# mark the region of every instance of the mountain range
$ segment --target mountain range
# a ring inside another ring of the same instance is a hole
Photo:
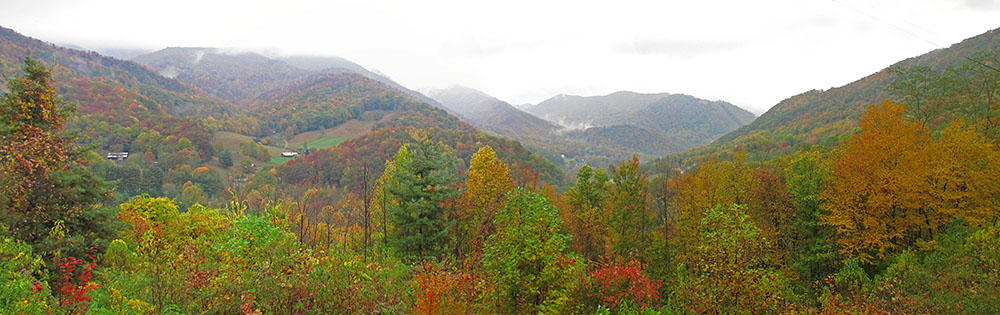
[[[558,95],[538,104],[527,106],[522,110],[487,94],[470,88],[456,86],[447,89],[427,91],[428,95],[478,128],[502,136],[518,140],[549,157],[557,152],[559,156],[592,161],[597,165],[628,158],[633,154],[645,159],[678,152],[709,143],[718,137],[752,121],[755,115],[726,102],[704,100],[682,94],[645,94],[623,91],[604,96],[589,97],[566,95]]]
[[[620,92],[604,97],[571,97],[559,96],[529,108],[527,112],[479,91],[460,87],[430,91],[431,98],[402,86],[383,75],[370,71],[351,61],[337,57],[300,56],[268,57],[258,53],[211,48],[183,48],[173,47],[135,57],[134,60],[164,75],[198,87],[239,107],[247,107],[267,112],[259,117],[274,131],[302,132],[329,128],[361,113],[345,111],[347,107],[333,104],[344,100],[332,101],[330,92],[345,88],[341,85],[335,88],[321,87],[323,81],[343,73],[356,73],[387,85],[416,100],[442,109],[493,135],[518,140],[556,164],[571,168],[578,163],[565,163],[572,160],[589,161],[602,165],[637,155],[645,160],[703,145],[753,119],[753,115],[728,103],[706,101],[683,95]],[[564,124],[568,121],[573,124],[597,127],[589,130],[577,130]],[[586,114],[602,115],[601,119],[587,119]],[[543,119],[538,116],[565,118],[559,120]]]
[[[426,92],[430,97],[402,86],[383,75],[342,58],[310,56],[270,57],[256,53],[212,48],[169,48],[137,56],[132,61],[103,56],[97,53],[65,48],[21,35],[12,30],[0,27],[0,72],[9,76],[17,72],[23,58],[32,56],[51,67],[59,94],[78,107],[79,116],[70,124],[94,132],[103,149],[110,149],[112,143],[127,148],[130,142],[113,135],[115,128],[143,128],[173,136],[170,141],[186,138],[193,141],[203,158],[213,159],[213,134],[223,130],[271,143],[277,150],[308,141],[323,142],[323,136],[302,138],[306,134],[337,134],[347,141],[386,128],[407,126],[414,128],[430,127],[513,139],[562,168],[571,169],[586,161],[602,166],[635,154],[646,160],[670,154],[695,160],[709,155],[748,149],[751,156],[780,154],[805,145],[834,141],[853,130],[862,111],[872,103],[891,98],[886,88],[895,77],[890,69],[926,66],[939,70],[965,61],[978,52],[998,50],[1000,33],[995,30],[899,63],[842,87],[805,92],[782,101],[759,117],[724,101],[710,101],[683,94],[618,92],[602,96],[557,95],[545,101],[519,108],[479,91],[461,87]],[[349,132],[334,128],[346,124],[358,127]],[[445,110],[439,113],[423,107],[427,105]],[[537,160],[531,161],[538,168],[549,169]]]
[[[533,106],[526,107],[524,110],[549,120],[561,122],[565,127],[582,129],[587,126],[606,127],[621,125],[630,125],[640,127],[669,138],[673,137],[681,130],[703,133],[707,137],[716,137],[733,130],[754,120],[755,115],[727,102],[706,100],[687,95],[666,93],[646,94],[624,91],[620,91],[608,95],[587,97],[570,95],[558,95]]]
[[[436,107],[441,107],[437,102],[415,91],[406,88],[385,76],[368,70],[360,65],[343,58],[332,56],[290,56],[268,57],[256,52],[210,48],[182,47],[172,47],[137,56],[131,60],[153,69],[161,74],[201,88],[212,94],[238,105],[253,102],[261,93],[287,85],[299,80],[307,80],[309,76],[325,73],[353,72],[383,83],[398,90],[420,101]]]
[[[474,152],[476,142],[493,146],[501,160],[535,174],[540,179],[557,185],[563,181],[562,172],[545,159],[533,154],[518,143],[486,135],[435,106],[439,104],[380,75],[340,58],[310,57],[269,58],[255,53],[226,51],[213,48],[171,48],[135,57],[145,64],[104,56],[97,53],[61,47],[22,35],[11,29],[0,28],[0,69],[7,78],[19,74],[25,56],[35,59],[51,69],[58,96],[78,109],[66,126],[82,130],[80,141],[94,144],[100,152],[126,151],[141,158],[143,167],[161,168],[169,185],[149,194],[179,197],[181,186],[191,170],[207,168],[225,178],[238,178],[251,168],[239,169],[231,165],[247,161],[247,166],[284,168],[285,159],[272,158],[287,150],[317,154],[292,169],[299,170],[305,165],[314,172],[321,165],[336,165],[345,173],[324,173],[327,183],[350,186],[355,175],[353,166],[368,163],[379,173],[385,160],[403,144],[414,141],[411,130],[428,130],[435,139],[457,149],[458,158],[467,160]],[[218,195],[219,184],[203,187],[208,195]],[[231,162],[222,163],[220,153],[232,152]],[[284,172],[290,179],[303,180],[316,179],[295,177],[293,173]],[[243,153],[247,143],[258,153]],[[349,152],[368,152],[363,155],[345,154]]]
[[[158,105],[150,110],[183,117],[222,115],[229,114],[233,110],[226,101],[179,81],[164,77],[146,67],[129,61],[106,57],[96,53],[64,48],[18,34],[13,30],[0,27],[0,43],[2,50],[0,57],[0,71],[7,76],[18,71],[25,57],[31,57],[51,66],[58,88],[64,94],[78,94],[88,90],[111,86],[121,88],[121,92]],[[79,99],[80,107],[95,107],[106,106],[108,102],[117,100],[101,100],[90,98]],[[123,94],[114,97],[127,97]]]
[[[431,90],[427,91],[428,96],[434,99],[459,116],[481,129],[499,134],[515,137],[534,136],[543,136],[557,133],[562,128],[558,125],[521,110],[507,103],[480,91],[471,88],[459,86],[455,86],[445,89]]]

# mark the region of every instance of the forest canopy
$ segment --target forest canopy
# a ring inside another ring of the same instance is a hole
[[[201,92],[140,76],[142,68],[120,74],[139,87],[126,89],[114,80],[74,78],[67,67],[25,57],[0,98],[0,314],[172,314],[205,313],[242,314],[437,313],[676,314],[1000,313],[1000,148],[997,52],[986,50],[965,62],[896,68],[856,116],[832,120],[807,132],[788,127],[738,138],[738,145],[714,147],[645,164],[636,155],[607,167],[585,163],[568,179],[556,166],[513,141],[484,134],[454,116],[362,76],[327,74],[300,81],[301,87],[265,93],[264,114],[225,113],[214,98],[168,105],[167,99],[198,99]],[[361,131],[326,148],[288,145],[303,133],[320,142],[346,124]],[[822,141],[806,139],[835,129],[845,131]],[[191,104],[211,105],[203,112]]]

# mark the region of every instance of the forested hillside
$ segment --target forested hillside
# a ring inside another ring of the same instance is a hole
[[[719,136],[747,123],[754,118],[753,114],[724,102],[710,102],[685,95],[657,94],[644,94],[629,92],[619,92],[599,97],[587,97],[560,95],[528,108],[526,112],[479,91],[462,87],[454,87],[447,89],[429,91],[430,96],[477,127],[493,134],[518,140],[567,170],[576,170],[587,162],[593,165],[606,166],[636,154],[643,161],[707,144]]]
[[[334,127],[352,118],[359,117],[363,111],[386,110],[384,111],[405,110],[417,102],[404,95],[378,82],[353,73],[342,73],[340,74],[317,74],[263,94],[255,104],[250,106],[249,112],[276,131],[286,132],[290,136],[301,132]]]
[[[3,29],[3,64],[9,77],[19,73],[16,67],[26,56],[35,58],[53,74],[52,84],[68,109],[76,109],[66,122],[67,128],[79,130],[75,143],[93,146],[103,159],[91,162],[90,169],[99,177],[112,182],[117,203],[140,194],[176,198],[185,207],[196,203],[221,202],[257,174],[291,159],[281,156],[284,150],[305,154],[318,149],[328,148],[386,126],[398,125],[401,118],[412,128],[439,128],[452,137],[474,138],[479,132],[442,112],[434,112],[400,92],[377,81],[342,70],[326,70],[310,75],[308,71],[250,53],[225,55],[211,49],[167,49],[159,53],[163,67],[173,67],[182,62],[191,65],[175,72],[185,74],[192,83],[234,100],[252,101],[237,111],[226,101],[134,63],[58,47]],[[492,143],[503,152],[504,160],[524,166],[528,172],[539,172],[546,181],[562,185],[562,173],[551,164],[520,147],[517,143],[494,139]],[[367,138],[375,146],[381,141],[377,134]],[[337,164],[355,164],[338,156]],[[359,155],[347,159],[365,159]]]
[[[241,105],[251,102],[261,93],[281,86],[307,75],[308,71],[250,52],[228,52],[212,48],[189,48],[171,47],[153,53],[136,56],[132,60],[148,67],[165,76],[202,88],[207,92],[227,100],[232,103]]]
[[[719,137],[754,120],[755,116],[751,113],[726,102],[701,100],[688,95],[663,93],[657,94],[645,94],[624,91],[602,96],[585,97],[568,95],[559,95],[525,109],[531,113],[560,124],[567,129],[576,131],[569,137],[587,144],[605,147],[612,146],[615,150],[624,151],[643,156],[660,156],[670,153],[676,153],[707,144]]]
[[[279,117],[288,122],[288,127],[279,123],[281,127],[308,130],[323,128],[325,123],[335,125],[353,117],[361,117],[363,112],[384,111],[391,113],[392,117],[374,125],[373,132],[329,150],[312,154],[303,159],[290,162],[284,170],[289,170],[289,181],[318,180],[322,183],[338,183],[351,182],[350,178],[343,178],[343,168],[358,167],[365,163],[374,170],[380,172],[383,165],[371,161],[385,161],[404,144],[417,140],[410,135],[418,129],[430,133],[429,137],[436,142],[441,142],[457,150],[457,157],[466,162],[479,146],[488,145],[498,149],[498,154],[504,162],[516,167],[524,167],[526,171],[553,185],[563,185],[562,171],[546,160],[522,147],[519,142],[506,140],[481,133],[468,124],[442,110],[413,100],[401,93],[381,83],[356,74],[347,73],[339,75],[318,75],[297,86],[266,96],[275,100],[258,107],[262,117]],[[316,178],[300,175],[292,177],[292,173],[312,172]],[[335,163],[334,169],[322,168],[327,163]],[[331,113],[335,115],[329,121],[322,119]],[[313,168],[307,171],[290,169]]]
[[[350,71],[323,71],[253,94],[254,102],[232,107],[228,102],[133,63],[54,47],[10,32],[4,34],[4,91],[0,96],[0,314],[868,314],[1000,314],[1000,112],[1000,49],[994,31],[904,63],[878,78],[839,92],[812,92],[775,106],[765,121],[708,146],[641,165],[636,154],[607,168],[583,164],[568,181],[559,168],[515,141],[489,135],[391,85]],[[638,122],[597,127],[565,134],[625,150],[665,139],[639,118],[686,113],[688,106],[642,102],[623,116]],[[732,108],[690,98],[690,103],[720,119]],[[719,132],[712,120],[684,119],[699,132]],[[841,112],[847,104],[857,104],[857,114]]]
[[[6,77],[20,76],[25,57],[31,57],[52,74],[52,87],[67,109],[76,108],[72,115],[68,115],[65,124],[68,129],[80,130],[75,143],[93,146],[102,158],[107,153],[130,152],[130,159],[125,163],[115,163],[97,160],[90,166],[97,176],[117,183],[119,193],[114,195],[119,202],[144,192],[158,197],[164,195],[179,198],[186,187],[197,187],[204,196],[215,197],[221,195],[226,177],[205,166],[215,165],[216,147],[213,141],[212,130],[205,125],[206,121],[228,120],[234,113],[233,107],[228,102],[173,79],[163,77],[141,65],[96,54],[57,47],[3,28],[0,32],[0,44],[3,48],[0,56]]]
[[[931,85],[907,87],[901,80],[894,88],[891,84],[901,77],[915,79],[962,66],[968,69],[962,71],[979,71],[988,67],[975,66],[977,62],[984,62],[993,57],[989,54],[1000,48],[1000,31],[993,30],[965,40],[946,49],[939,49],[920,56],[901,61],[873,74],[844,86],[823,91],[813,90],[783,100],[751,123],[721,137],[711,145],[691,152],[695,155],[706,155],[716,152],[732,151],[744,147],[756,152],[774,152],[779,155],[796,149],[803,145],[833,141],[857,127],[857,120],[869,105],[888,99],[910,103],[914,97],[925,98],[922,94],[931,93],[936,88]],[[981,91],[969,91],[976,94],[982,93],[982,87],[968,86]],[[905,93],[918,94],[906,97]],[[912,91],[919,88],[926,91]]]
[[[718,213],[702,210],[722,203],[749,210],[747,219],[755,220],[761,236],[784,250],[740,246],[741,250],[761,250],[761,255],[786,252],[774,265],[797,270],[789,276],[792,283],[812,282],[813,312],[846,313],[997,313],[997,284],[992,279],[1000,266],[994,263],[998,241],[997,227],[1000,205],[995,178],[1000,172],[1000,134],[997,130],[1000,107],[994,96],[1000,91],[1000,40],[995,29],[950,47],[905,60],[846,86],[825,91],[812,91],[786,99],[749,125],[720,138],[713,145],[662,158],[646,165],[660,206],[671,216],[681,245],[686,237],[700,237],[683,232],[683,225],[711,222]],[[727,310],[721,307],[702,304],[700,310]],[[695,248],[681,247],[678,255],[699,251]],[[745,305],[728,310],[746,310]],[[810,292],[801,287],[795,292]]]
[[[191,48],[174,47],[134,57],[135,62],[148,66],[165,76],[175,78],[190,85],[202,87],[208,92],[239,105],[248,105],[258,101],[261,94],[273,90],[285,90],[303,80],[310,80],[310,76],[348,72],[353,72],[395,88],[412,98],[436,107],[442,107],[436,101],[401,85],[383,75],[370,71],[359,65],[343,58],[316,56],[285,56],[269,57],[250,51],[227,50],[216,48]]]
[[[232,112],[229,104],[224,101],[175,80],[163,77],[143,66],[130,62],[102,56],[95,53],[61,48],[38,40],[23,36],[13,30],[0,27],[0,37],[2,50],[0,61],[4,75],[12,76],[20,68],[23,57],[31,57],[39,60],[52,67],[58,88],[66,95],[74,95],[79,90],[89,89],[91,84],[109,84],[122,89],[141,94],[162,107],[153,110],[161,110],[169,114],[187,117],[195,117],[224,116]],[[101,107],[107,102],[89,104],[81,102],[81,106]]]

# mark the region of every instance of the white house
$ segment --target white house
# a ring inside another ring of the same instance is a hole
[[[128,158],[129,153],[127,152],[110,152],[106,154],[106,159],[113,160],[122,160]]]

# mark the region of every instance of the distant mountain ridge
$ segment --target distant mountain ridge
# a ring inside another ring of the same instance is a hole
[[[623,91],[597,97],[558,95],[541,103],[521,109],[474,89],[456,86],[447,89],[427,91],[429,95],[480,129],[521,141],[552,160],[571,158],[575,160],[592,161],[597,165],[628,158],[635,154],[646,159],[710,143],[715,138],[751,121],[755,115],[729,103],[708,101],[681,94],[645,94]],[[573,168],[573,163],[562,166]]]
[[[139,159],[166,173],[167,177],[202,167],[219,167],[215,162],[223,141],[256,143],[266,150],[280,152],[289,140],[312,130],[317,136],[308,141],[338,141],[335,145],[314,148],[313,154],[304,154],[301,159],[307,161],[290,168],[302,172],[286,174],[289,179],[306,180],[321,176],[326,184],[348,186],[360,165],[369,165],[379,171],[389,157],[421,130],[453,147],[462,159],[467,159],[483,144],[491,145],[501,159],[518,169],[527,181],[536,178],[560,186],[564,180],[563,172],[547,160],[527,150],[517,142],[486,135],[442,110],[425,103],[393,85],[346,68],[327,68],[317,71],[303,69],[253,53],[229,53],[210,48],[173,48],[160,51],[160,56],[144,60],[153,66],[104,56],[96,53],[58,47],[0,27],[0,71],[9,78],[19,74],[25,57],[31,57],[51,68],[57,95],[79,109],[68,120],[66,129],[80,129],[82,141],[88,141],[106,152],[146,150],[146,143],[163,143],[169,150],[147,150],[131,161]],[[282,165],[285,160],[260,157],[255,164]],[[245,176],[242,170],[223,166],[219,171],[232,176]],[[248,102],[237,107],[214,94]],[[249,157],[230,146],[231,156],[248,161]],[[157,73],[171,68],[177,71],[174,79]],[[346,125],[352,130],[341,132],[332,130]]]
[[[271,123],[281,125],[277,120],[293,122],[304,121],[309,125],[318,124],[322,127],[327,127],[325,119],[334,119],[333,125],[338,125],[337,120],[350,119],[367,119],[375,114],[380,117],[369,132],[347,141],[338,146],[316,151],[299,159],[293,160],[279,168],[282,178],[293,181],[301,181],[316,178],[325,183],[336,184],[356,175],[357,169],[367,164],[380,173],[384,161],[392,157],[402,144],[414,142],[414,130],[420,129],[453,148],[461,159],[468,160],[477,149],[476,143],[487,144],[496,149],[499,157],[513,167],[526,167],[536,173],[542,181],[561,186],[564,180],[562,171],[549,161],[523,147],[516,141],[485,135],[467,122],[461,120],[442,109],[433,107],[410,96],[386,84],[357,73],[342,72],[316,74],[291,86],[267,94],[256,107],[259,111],[263,120],[273,116]]]
[[[557,125],[521,110],[505,102],[474,89],[460,86],[454,86],[450,88],[426,91],[428,95],[449,109],[479,128],[503,134],[512,135],[516,134],[520,135],[541,136],[555,133],[561,128]]]
[[[526,108],[527,111],[544,118],[551,120],[564,120],[571,123],[591,122],[597,125],[614,125],[625,116],[641,109],[650,104],[670,95],[666,93],[652,94],[644,94],[626,91],[620,91],[603,96],[592,96],[588,97],[573,95],[559,94],[535,105]]]
[[[280,61],[273,60],[262,55],[248,52],[234,53],[226,53],[216,48],[190,48],[170,47],[153,53],[136,56],[132,60],[147,66],[165,76],[176,79],[201,88],[206,91],[235,104],[244,104],[266,91],[276,88],[287,82],[306,76],[309,72]]]
[[[727,102],[703,100],[689,95],[664,93],[648,94],[625,91],[621,91],[602,96],[590,96],[558,95],[536,105],[527,107],[526,111],[568,127],[578,129],[574,134],[590,143],[629,147],[634,151],[655,155],[678,152],[710,143],[716,138],[755,120],[754,114]],[[637,137],[657,141],[635,141]],[[650,132],[655,138],[641,134]]]
[[[717,125],[703,126],[708,134],[715,134],[722,130],[737,128],[752,121],[755,117],[752,113],[727,102],[703,100],[689,95],[664,93],[649,94],[626,91],[620,91],[602,96],[592,96],[558,95],[533,106],[527,107],[526,111],[549,120],[577,124],[581,123],[604,127],[617,125],[630,124],[666,134],[683,119],[693,118],[699,121],[706,117],[717,117]],[[714,115],[698,116],[702,110],[710,111]],[[670,115],[674,111],[685,111],[682,116]],[[670,120],[667,124],[657,123],[658,118]]]
[[[195,86],[201,87],[208,92],[239,105],[248,105],[254,103],[259,96],[273,89],[278,89],[320,73],[354,72],[391,86],[418,100],[440,108],[440,104],[428,97],[405,87],[385,76],[368,70],[361,66],[344,58],[325,56],[292,56],[270,57],[252,51],[230,51],[225,49],[205,47],[171,47],[154,52],[137,56],[133,60],[149,67],[168,77],[172,77]]]
[[[147,67],[134,62],[105,56],[92,52],[61,47],[22,35],[13,30],[0,27],[0,71],[5,78],[13,78],[20,74],[26,56],[34,59],[50,69],[53,76],[52,84],[59,98],[77,110],[67,118],[66,128],[80,130],[78,141],[95,146],[98,150],[129,151],[131,139],[141,133],[158,134],[164,144],[173,145],[186,138],[199,157],[211,157],[214,153],[211,132],[200,122],[226,120],[237,112],[230,103],[200,89],[171,78],[164,77]],[[0,91],[7,89],[0,84]]]
[[[392,141],[407,132],[402,127],[434,130],[450,142],[458,138],[473,139],[479,131],[449,114],[456,114],[431,98],[403,86],[384,75],[369,70],[344,58],[317,56],[289,56],[269,57],[255,52],[235,51],[213,48],[169,48],[136,57],[136,61],[195,86],[202,86],[206,91],[230,100],[250,117],[226,123],[234,125],[233,129],[267,138],[279,143],[295,135],[306,133],[322,133],[349,122],[368,125],[376,121],[389,121],[375,123],[366,129],[357,129],[343,145],[358,145],[375,150],[364,156],[353,156],[339,160],[338,164],[353,165],[369,159],[379,160],[397,149],[382,150],[386,144],[400,145]],[[509,163],[527,165],[541,173],[543,179],[557,184],[562,182],[561,171],[548,161],[526,150],[517,143],[488,137],[483,139],[493,143]],[[331,148],[313,152],[321,155],[309,159],[323,164],[340,155],[325,156],[326,152],[343,152],[350,149]],[[296,169],[305,165],[292,162]],[[305,168],[316,167],[311,164]]]

